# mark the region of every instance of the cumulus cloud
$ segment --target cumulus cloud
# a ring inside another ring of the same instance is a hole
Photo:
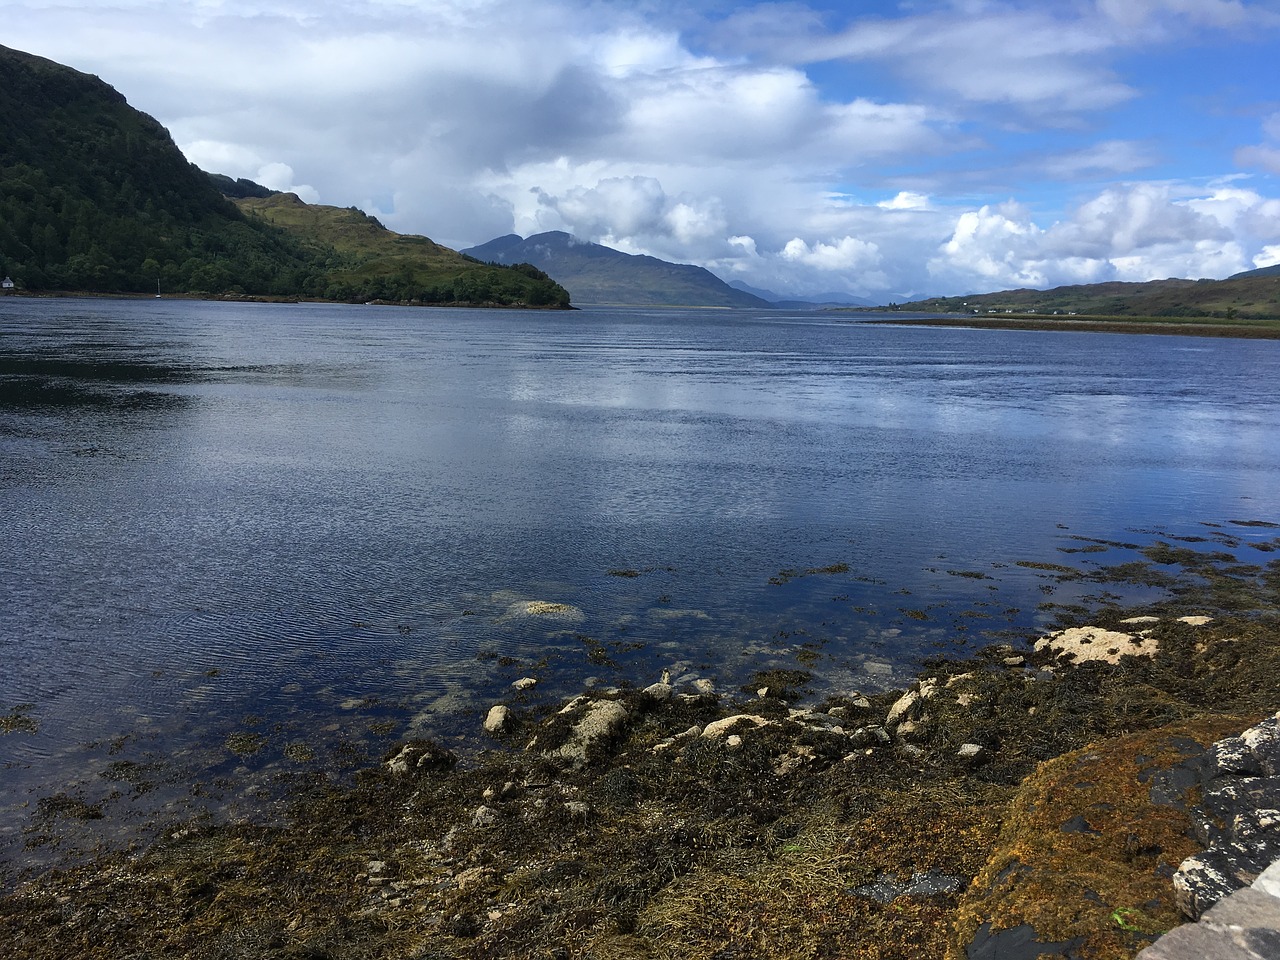
[[[951,236],[928,265],[937,278],[982,277],[994,286],[1043,286],[1111,280],[1144,281],[1174,277],[1223,277],[1249,268],[1250,262],[1236,231],[1248,222],[1264,224],[1273,203],[1253,192],[1222,187],[1196,191],[1184,184],[1134,184],[1108,189],[1076,207],[1069,218],[1041,228],[1026,208],[1013,203],[961,213]]]

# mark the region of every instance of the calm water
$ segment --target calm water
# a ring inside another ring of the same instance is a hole
[[[1280,342],[880,327],[837,316],[595,309],[566,314],[322,306],[7,299],[0,306],[0,715],[22,706],[39,729],[0,736],[0,855],[31,842],[40,799],[61,791],[92,803],[113,792],[147,810],[176,811],[198,777],[220,804],[251,808],[272,777],[413,731],[449,738],[476,729],[482,710],[524,674],[542,680],[533,697],[554,697],[588,683],[651,682],[665,669],[735,689],[760,668],[816,661],[816,688],[871,689],[909,676],[915,659],[1046,625],[1044,578],[1015,560],[1059,561],[1085,537],[1148,542],[1153,532],[1204,533],[1203,523],[1280,519]],[[570,605],[568,613],[531,614],[528,600]],[[848,572],[788,576],[839,563]]]

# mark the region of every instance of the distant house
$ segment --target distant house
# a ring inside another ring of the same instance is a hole
[[[7,291],[13,290],[15,288],[15,284],[13,280],[6,276],[0,283],[0,289]]]

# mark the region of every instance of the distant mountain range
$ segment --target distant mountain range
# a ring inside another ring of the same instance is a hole
[[[842,306],[860,306],[869,307],[875,305],[874,300],[841,293],[824,293],[809,295],[800,295],[789,297],[770,290],[751,286],[741,281],[729,281],[730,286],[744,291],[768,301],[777,307],[789,309],[817,309]]]
[[[484,262],[512,265],[523,262],[533,265],[568,289],[575,303],[714,307],[769,308],[775,306],[765,299],[729,285],[702,267],[672,263],[649,256],[628,254],[599,244],[579,239],[566,232],[554,231],[523,238],[514,234],[501,237],[461,252]]]

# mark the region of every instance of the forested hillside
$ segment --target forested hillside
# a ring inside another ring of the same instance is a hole
[[[0,216],[0,269],[25,288],[118,292],[154,290],[157,282],[170,291],[290,293],[311,286],[326,264],[285,237],[247,221],[198,168],[187,162],[158,122],[128,106],[123,96],[101,81],[46,60],[0,47]]]

